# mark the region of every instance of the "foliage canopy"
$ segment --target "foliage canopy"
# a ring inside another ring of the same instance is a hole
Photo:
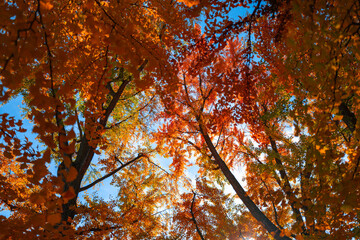
[[[95,0],[75,1],[37,0],[31,1],[3,0],[0,4],[0,101],[4,104],[21,95],[25,117],[33,124],[24,124],[13,116],[12,109],[2,109],[0,116],[0,208],[5,213],[0,216],[1,239],[287,239],[347,239],[360,238],[360,151],[359,147],[360,83],[359,79],[360,57],[360,3],[356,1],[300,1],[296,0],[280,1],[163,0],[117,1]],[[99,183],[109,178],[115,190],[113,199],[104,199],[91,189],[105,187]],[[199,169],[196,180],[188,177],[188,170],[194,164]],[[29,141],[34,134],[37,143]],[[239,176],[239,168],[245,176]]]

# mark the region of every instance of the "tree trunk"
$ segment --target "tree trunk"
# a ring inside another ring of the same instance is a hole
[[[227,179],[239,197],[248,209],[254,218],[277,240],[289,240],[292,239],[286,236],[281,236],[281,230],[274,225],[264,214],[255,204],[250,198],[227,166],[218,153],[210,138],[201,125],[200,126],[200,131],[209,149],[214,157],[216,162]]]

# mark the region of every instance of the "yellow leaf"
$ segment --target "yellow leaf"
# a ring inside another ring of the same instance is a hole
[[[327,149],[325,146],[324,148],[320,149],[319,152],[321,154],[325,154]]]
[[[340,108],[336,107],[331,111],[331,114],[335,114],[334,115],[338,113],[339,113],[339,109]]]

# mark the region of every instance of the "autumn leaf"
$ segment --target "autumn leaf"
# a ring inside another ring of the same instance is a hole
[[[68,190],[61,194],[65,204],[70,200],[74,199],[76,196],[76,194],[74,189],[71,185]]]
[[[61,222],[61,214],[59,213],[54,213],[56,214],[51,214],[47,216],[47,219],[48,223],[52,224],[50,225],[55,225]]]
[[[0,210],[6,213],[1,216],[1,239],[73,238],[80,239],[267,239],[350,239],[358,237],[359,181],[359,116],[360,112],[359,63],[359,26],[357,22],[360,6],[357,1],[199,1],[195,0],[101,1],[42,1],[4,1],[1,6],[0,93],[1,108],[0,123]],[[113,200],[103,196],[103,183],[111,186]]]
[[[71,182],[75,180],[78,174],[78,172],[75,167],[71,166],[68,172],[67,171],[66,180],[67,182]]]

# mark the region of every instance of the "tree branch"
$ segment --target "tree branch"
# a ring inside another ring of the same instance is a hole
[[[125,89],[125,88],[130,81],[129,78],[128,80],[124,80],[122,84],[120,86],[118,90],[113,97],[109,105],[106,109],[105,113],[103,117],[100,121],[100,124],[105,127],[108,119],[110,116],[110,115],[114,109],[120,98],[120,97]],[[142,72],[142,71],[148,62],[147,58],[138,69],[137,68],[138,72]]]
[[[241,185],[230,170],[218,153],[209,136],[204,126],[200,122],[199,124],[200,132],[204,139],[208,147],[220,168],[222,172],[233,188],[236,193],[248,209],[253,217],[260,223],[261,223],[264,228],[277,240],[290,240],[290,238],[286,236],[281,236],[281,230],[277,226],[273,224],[270,220],[258,207],[247,194]]]
[[[80,139],[84,138],[83,137],[83,134],[81,126],[79,119],[77,110],[75,108],[76,119],[77,125],[79,129]]]
[[[283,228],[278,221],[278,216],[276,207],[274,202],[273,199],[271,199],[272,207],[273,205],[275,221],[277,225],[280,229],[284,229]],[[262,178],[261,180],[267,190],[269,195],[273,198],[273,197],[267,185],[263,180]]]
[[[171,174],[170,173],[157,164],[152,161],[148,158],[147,159],[148,161],[155,166],[167,174]]]
[[[100,121],[100,124],[105,127],[105,126],[110,115],[114,109],[120,97],[125,89],[125,88],[130,81],[129,78],[128,80],[124,80],[120,86],[118,90],[113,97],[109,105],[106,109],[105,113],[103,117]]]
[[[343,120],[351,132],[354,132],[357,121],[355,114],[352,112],[351,112],[346,103],[342,102],[339,106],[339,112],[343,117],[342,121]]]
[[[105,129],[110,129],[114,127],[118,126],[124,122],[125,122],[131,118],[134,117],[135,114],[138,113],[143,110],[147,107],[148,107],[151,101],[154,99],[155,95],[151,97],[149,101],[149,102],[148,102],[143,106],[135,111],[134,114],[133,114],[118,122],[109,127],[105,127]]]
[[[86,190],[90,188],[100,182],[113,175],[125,167],[131,164],[140,158],[144,156],[143,154],[139,154],[137,157],[131,160],[117,168],[111,172],[100,178],[96,180],[90,184],[86,186],[80,188],[79,192],[85,191]]]
[[[202,240],[206,240],[205,239],[201,232],[196,220],[193,210],[194,202],[195,202],[196,194],[197,193],[193,192],[193,196],[191,205],[190,210],[190,211],[192,218],[191,220],[194,222],[196,229],[197,232]]]
[[[279,170],[282,181],[284,181],[284,184],[281,184],[280,188],[281,187],[289,201],[292,210],[295,214],[296,220],[301,227],[304,233],[308,232],[307,231],[306,227],[303,220],[302,215],[300,211],[296,206],[296,204],[298,200],[294,193],[290,184],[289,179],[280,158],[280,153],[279,153],[277,148],[276,141],[269,135],[268,137],[270,141],[272,150],[275,152],[276,156],[275,155],[275,160]]]

